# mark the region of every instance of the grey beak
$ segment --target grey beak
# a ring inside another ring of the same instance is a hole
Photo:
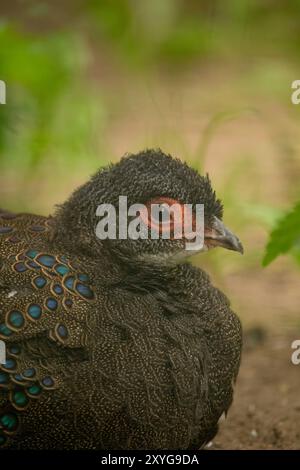
[[[238,237],[231,232],[223,223],[223,222],[216,217],[215,216],[213,222],[212,227],[205,231],[205,243],[209,246],[220,246],[227,249],[239,252],[243,254],[244,251],[243,246]]]

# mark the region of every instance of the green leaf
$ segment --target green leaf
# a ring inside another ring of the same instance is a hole
[[[267,266],[276,258],[280,255],[294,250],[299,245],[300,241],[300,200],[296,205],[293,210],[289,212],[279,220],[276,226],[272,232],[271,232],[269,241],[266,248],[266,252],[262,262],[263,266]]]

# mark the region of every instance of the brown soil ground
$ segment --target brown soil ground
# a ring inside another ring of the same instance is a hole
[[[278,337],[266,340],[260,339],[261,344],[255,346],[255,337],[261,337],[257,330],[249,330],[245,335],[245,347],[239,377],[236,385],[234,402],[226,419],[221,419],[219,432],[213,441],[207,447],[211,449],[300,449],[300,396],[299,392],[300,380],[300,365],[296,366],[291,363],[291,342],[296,338],[288,337]]]

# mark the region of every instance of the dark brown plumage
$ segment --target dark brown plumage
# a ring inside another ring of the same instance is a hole
[[[96,208],[101,202],[117,204],[119,195],[127,195],[129,204],[147,201],[154,197],[168,197],[184,203],[205,203],[206,247],[218,244],[241,252],[241,244],[221,223],[222,207],[211,188],[210,182],[182,163],[158,151],[146,151],[136,156],[130,156],[96,174],[88,183],[77,190],[52,218],[25,214],[13,215],[0,210],[0,337],[7,344],[7,362],[0,367],[0,448],[95,448],[126,449],[131,448],[154,449],[199,448],[214,436],[220,415],[229,408],[232,400],[232,385],[238,372],[241,348],[241,327],[225,296],[213,286],[205,273],[176,256],[184,251],[183,240],[100,240],[95,236]]]

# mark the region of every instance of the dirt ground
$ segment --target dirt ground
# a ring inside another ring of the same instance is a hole
[[[264,340],[263,330],[253,330],[245,331],[245,347],[239,376],[235,389],[234,402],[226,418],[222,418],[220,424],[220,431],[212,442],[208,444],[207,448],[212,450],[223,449],[300,449],[300,366],[293,365],[291,361],[291,343],[295,338],[290,336],[280,337]]]

